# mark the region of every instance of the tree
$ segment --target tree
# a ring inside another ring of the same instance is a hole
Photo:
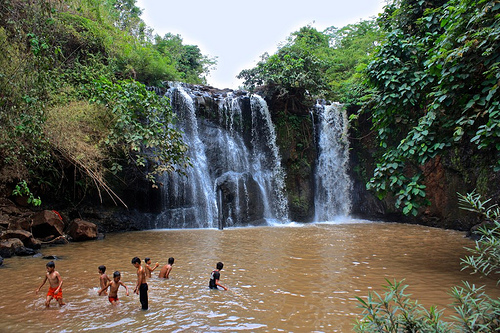
[[[146,85],[158,85],[167,80],[180,80],[201,83],[208,72],[207,64],[211,63],[196,46],[183,45],[180,36],[174,43],[178,42],[179,50],[156,47],[149,29],[139,17],[140,11],[135,0],[105,0],[31,1],[5,0],[0,5],[0,120],[0,177],[4,184],[0,184],[0,190],[4,196],[7,185],[23,184],[20,189],[28,188],[35,198],[39,195],[47,202],[47,197],[52,196],[58,200],[73,199],[79,203],[89,189],[104,189],[113,196],[111,182],[124,166],[132,166],[153,182],[155,174],[165,171],[178,171],[189,164],[184,153],[186,148],[174,126],[175,121],[167,100],[146,89]]]
[[[298,100],[304,100],[306,97],[319,96],[323,95],[328,88],[324,74],[329,66],[328,57],[329,48],[328,37],[310,26],[306,26],[291,34],[286,43],[273,55],[264,54],[255,68],[241,71],[237,77],[244,80],[244,84],[252,91],[256,86],[267,85],[276,87],[282,95],[294,96]]]
[[[364,78],[362,71],[368,64],[371,60],[376,47],[383,39],[383,30],[379,28],[375,20],[371,19],[348,25],[340,29],[333,27],[327,28],[324,33],[330,37],[331,56],[330,65],[326,73],[330,89],[330,93],[326,97],[331,100],[337,101],[343,103],[348,107],[352,105],[360,106],[362,98],[369,92],[363,84]]]
[[[498,18],[500,7],[496,1],[451,0],[427,1],[400,0],[387,6],[379,22],[388,33],[385,41],[366,70],[368,86],[374,91],[364,110],[371,115],[381,151],[373,176],[367,187],[377,192],[380,198],[390,193],[396,196],[396,207],[401,208],[403,213],[416,215],[420,206],[430,204],[426,197],[422,166],[430,160],[464,144],[470,144],[477,154],[483,153],[487,161],[489,156],[496,156],[495,162],[499,161],[500,143],[500,111],[498,81],[500,77],[499,65],[500,61],[500,26]]]
[[[185,82],[196,84],[206,84],[206,75],[208,75],[211,69],[216,63],[216,59],[203,55],[197,45],[184,45],[182,37],[179,35],[175,35],[168,33],[163,37],[155,36],[154,48],[163,56],[167,57],[174,64],[177,71],[181,73],[181,80]]]

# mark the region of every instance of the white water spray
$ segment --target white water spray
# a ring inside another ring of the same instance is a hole
[[[331,221],[338,217],[344,217],[350,214],[351,206],[351,201],[352,183],[347,173],[349,158],[349,145],[347,133],[348,129],[348,122],[346,113],[341,104],[337,103],[329,105],[316,104],[316,109],[318,113],[319,125],[318,123],[319,149],[315,177],[315,217],[314,221]]]
[[[282,168],[273,124],[265,101],[259,96],[240,95],[236,97],[231,94],[223,98],[216,99],[212,96],[202,92],[190,90],[179,84],[169,90],[172,107],[179,120],[178,128],[184,132],[184,140],[189,147],[188,155],[194,167],[186,169],[186,176],[173,174],[164,176],[161,181],[164,185],[162,191],[163,195],[162,212],[156,219],[156,228],[182,228],[193,227],[197,228],[257,224],[272,220],[286,221],[288,214],[288,206],[284,190],[284,172]],[[247,114],[242,111],[242,105],[246,105]]]

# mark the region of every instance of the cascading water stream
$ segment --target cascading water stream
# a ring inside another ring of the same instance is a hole
[[[288,206],[284,191],[284,172],[281,166],[274,128],[265,101],[259,96],[243,94],[236,96],[231,93],[221,96],[215,96],[180,85],[175,85],[167,93],[179,121],[177,126],[184,134],[184,140],[188,146],[188,155],[193,166],[185,171],[187,175],[167,174],[159,181],[163,184],[162,191],[162,213],[155,218],[156,228],[206,228],[266,224],[273,220],[285,221],[288,215]]]
[[[217,211],[217,204],[215,194],[212,189],[212,184],[210,183],[209,170],[207,163],[207,157],[205,153],[205,147],[200,138],[194,105],[192,99],[183,89],[175,88],[175,90],[170,92],[171,103],[174,110],[183,110],[177,114],[179,121],[178,128],[184,133],[183,138],[184,142],[190,147],[188,154],[189,158],[193,161],[193,167],[185,170],[186,175],[182,175],[173,173],[167,176],[162,180],[165,187],[164,192],[169,194],[163,196],[163,212],[160,218],[164,222],[168,221],[168,226],[180,228],[191,227],[214,227],[214,222]]]
[[[281,159],[279,153],[279,149],[276,143],[276,136],[270,113],[268,109],[267,104],[263,98],[257,95],[252,95],[251,101],[252,116],[256,125],[258,117],[264,120],[264,127],[267,131],[266,139],[260,145],[266,145],[271,153],[271,160],[261,151],[254,150],[254,159],[256,163],[256,169],[265,170],[268,174],[260,175],[261,183],[267,185],[266,193],[270,193],[274,192],[274,196],[275,200],[271,201],[273,205],[272,211],[277,219],[282,220],[288,220],[288,203],[284,193],[285,185],[285,173],[281,165]],[[263,138],[257,132],[257,127],[252,128],[252,140],[257,147],[256,141]],[[265,217],[272,218],[270,210]],[[266,165],[266,168],[262,168],[262,165]]]
[[[344,217],[349,215],[351,208],[351,201],[352,183],[347,172],[349,163],[349,145],[347,133],[348,129],[348,122],[346,113],[341,104],[334,103],[329,105],[317,104],[315,108],[318,115],[318,157],[315,175],[315,216],[314,221],[331,221],[338,217]]]

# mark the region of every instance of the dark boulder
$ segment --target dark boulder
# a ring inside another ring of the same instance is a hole
[[[74,241],[81,241],[92,240],[97,239],[98,234],[97,231],[97,227],[94,223],[88,222],[80,219],[76,219],[71,222],[68,230],[68,234],[72,239]]]
[[[20,256],[32,256],[37,253],[36,252],[34,249],[30,248],[29,248],[22,246],[23,247],[16,248],[15,251],[15,255]]]
[[[13,238],[17,238],[21,240],[23,242],[24,246],[33,249],[40,249],[41,247],[41,242],[34,238],[32,234],[30,232],[23,230],[8,230],[0,234],[0,239],[4,240]]]
[[[54,238],[56,238],[63,235],[64,227],[64,223],[58,214],[53,211],[48,210],[44,210],[35,214],[32,219],[32,232],[35,238],[46,238],[51,236]]]
[[[24,230],[29,231],[31,226],[31,219],[28,217],[11,217],[9,222],[8,225],[8,229],[13,230]]]
[[[16,251],[19,251],[19,249],[24,247],[24,246],[21,240],[17,238],[9,238],[11,239],[1,240],[0,243],[0,256],[5,258],[9,258],[16,254]]]

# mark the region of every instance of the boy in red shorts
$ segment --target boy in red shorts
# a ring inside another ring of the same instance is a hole
[[[112,305],[117,305],[119,300],[118,297],[117,293],[120,286],[120,285],[126,288],[126,295],[129,296],[129,293],[128,288],[124,283],[120,281],[121,277],[121,275],[119,271],[115,271],[113,275],[113,280],[108,282],[105,287],[104,287],[99,291],[99,295],[100,294],[109,287],[110,287],[110,289],[108,299]]]
[[[63,281],[59,273],[55,269],[55,265],[53,261],[49,261],[46,265],[47,272],[44,280],[40,286],[36,290],[36,295],[44,284],[49,280],[49,288],[46,299],[45,306],[48,308],[53,297],[61,306],[65,305],[62,298],[62,289],[61,289]]]

